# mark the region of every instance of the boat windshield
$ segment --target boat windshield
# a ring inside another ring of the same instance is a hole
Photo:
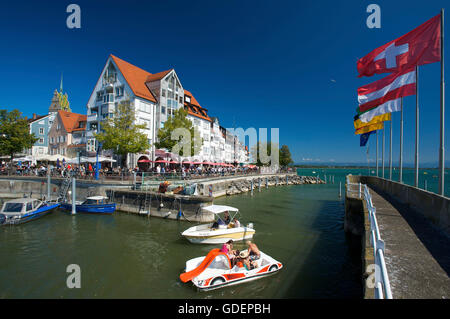
[[[224,270],[229,270],[230,268],[230,262],[228,258],[224,255],[220,254],[222,255],[217,255],[207,268],[211,270],[215,269]]]
[[[15,212],[13,213],[21,212],[22,210],[23,203],[6,203],[4,207],[3,212]]]
[[[82,204],[93,205],[98,204],[98,201],[93,199],[88,199]]]

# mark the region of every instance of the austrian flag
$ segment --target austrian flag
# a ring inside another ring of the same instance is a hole
[[[403,97],[416,94],[416,74],[415,69],[409,69],[398,73],[392,74],[380,80],[358,88],[358,93],[359,113],[365,112],[370,110],[389,101],[391,101]]]
[[[441,21],[441,15],[439,14],[413,30],[398,38],[389,42],[382,46],[376,49],[357,61],[357,69],[360,77],[365,76],[371,76],[375,74],[397,72],[410,68],[414,66],[437,62],[441,59],[440,51]]]

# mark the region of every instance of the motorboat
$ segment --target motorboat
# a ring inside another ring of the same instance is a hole
[[[274,274],[284,267],[282,263],[274,259],[260,250],[260,257],[256,262],[255,268],[248,270],[241,262],[237,262],[235,266],[233,267],[229,257],[218,249],[213,249],[205,256],[194,258],[187,261],[186,264],[185,272],[180,275],[180,280],[185,283],[190,281],[200,290],[206,291],[242,283],[262,278]]]
[[[87,197],[85,201],[75,201],[75,208],[77,213],[83,213],[104,214],[111,214],[115,211],[116,207],[116,203],[107,203],[108,198],[104,196],[90,196],[92,197]],[[61,209],[72,211],[72,203],[65,202],[61,204]]]
[[[4,203],[0,212],[0,225],[4,225],[19,224],[27,222],[31,220],[39,218],[52,211],[61,205],[59,203],[47,202],[36,199],[30,198],[19,198],[15,199],[9,200]]]
[[[255,233],[252,222],[245,226],[236,225],[231,221],[238,215],[239,211],[238,209],[230,206],[220,205],[211,205],[209,206],[203,207],[203,210],[214,214],[215,218],[215,222],[207,224],[203,224],[191,227],[182,232],[181,235],[188,239],[190,242],[200,244],[223,244],[230,240],[237,241],[251,239]],[[228,214],[231,222],[227,223],[225,216]]]

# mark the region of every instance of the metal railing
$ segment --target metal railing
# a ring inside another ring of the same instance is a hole
[[[347,176],[346,183],[346,189],[349,194],[357,194],[358,198],[365,200],[368,211],[371,229],[370,236],[371,243],[374,251],[375,267],[375,299],[393,299],[384,256],[385,244],[381,238],[377,220],[376,217],[376,209],[373,204],[372,197],[366,184],[356,183],[350,183]]]

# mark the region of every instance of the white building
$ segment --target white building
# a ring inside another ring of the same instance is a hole
[[[184,107],[188,113],[188,117],[198,129],[204,141],[200,155],[185,159],[201,162],[209,161],[214,162],[234,162],[233,158],[243,160],[238,162],[248,162],[248,157],[241,156],[241,152],[245,154],[247,150],[241,145],[236,148],[236,140],[233,147],[230,141],[226,147],[226,130],[220,127],[218,119],[209,117],[206,109],[201,106],[190,92],[184,89],[179,78],[174,69],[152,74],[110,54],[107,60],[87,104],[87,111],[86,150],[89,155],[94,155],[98,146],[93,134],[101,129],[101,122],[113,116],[117,106],[121,101],[128,100],[135,109],[137,123],[146,125],[144,132],[148,137],[151,146],[156,140],[158,130],[164,126],[164,122],[179,108]],[[139,159],[156,160],[157,151],[153,145],[152,148],[141,154],[129,154],[127,161],[128,167],[135,167]],[[102,151],[107,155],[114,155],[109,151]]]

